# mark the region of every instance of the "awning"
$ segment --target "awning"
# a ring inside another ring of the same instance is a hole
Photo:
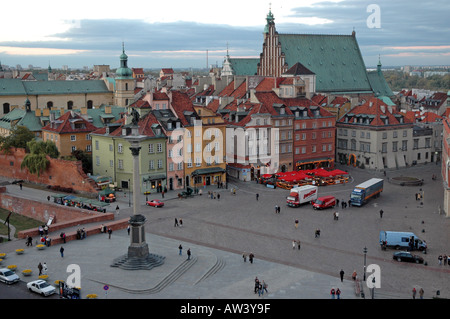
[[[224,173],[226,172],[225,169],[218,167],[211,167],[213,168],[198,169],[192,172],[191,176],[199,175],[203,175],[217,173]]]

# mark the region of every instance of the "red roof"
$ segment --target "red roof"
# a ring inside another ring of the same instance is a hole
[[[381,100],[375,97],[372,97],[363,104],[355,107],[346,114],[346,116],[342,117],[338,122],[342,124],[347,123],[353,124],[357,114],[358,115],[371,115],[373,118],[369,125],[374,126],[384,126],[385,124],[382,118],[384,116],[388,118],[389,125],[401,124],[399,120],[395,115],[401,115],[401,117],[405,119],[403,123],[413,123],[413,121],[407,117],[402,113],[396,111],[395,107],[390,107]],[[348,118],[348,122],[346,122],[346,118]]]
[[[192,101],[191,100],[187,94],[177,91],[171,91],[172,97],[172,107],[175,112],[177,117],[181,120],[183,125],[188,125],[190,124],[186,118],[185,118],[184,113],[185,111],[194,112],[195,112]]]
[[[74,112],[69,111],[62,115],[55,121],[50,121],[50,123],[43,127],[42,126],[42,131],[47,131],[56,133],[61,134],[75,133],[92,132],[98,129],[88,121],[81,117],[81,116]],[[80,123],[84,125],[75,127],[75,123],[79,124]]]

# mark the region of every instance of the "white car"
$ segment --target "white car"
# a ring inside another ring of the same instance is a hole
[[[27,283],[27,287],[30,291],[38,293],[44,296],[48,296],[53,294],[56,293],[56,288],[53,286],[49,284],[44,280],[38,280]]]
[[[7,284],[12,284],[16,282],[20,281],[20,280],[19,276],[9,269],[5,268],[1,268],[3,269],[0,269],[0,281],[4,282]]]

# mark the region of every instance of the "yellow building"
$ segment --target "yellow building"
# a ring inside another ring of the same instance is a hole
[[[50,122],[42,128],[42,137],[44,141],[50,140],[55,143],[60,153],[60,156],[71,156],[72,152],[76,150],[81,150],[87,153],[91,153],[92,147],[90,133],[98,129],[97,128],[79,115],[72,111],[68,111],[60,117],[56,119],[50,117]]]

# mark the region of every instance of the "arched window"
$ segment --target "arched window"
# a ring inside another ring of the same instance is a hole
[[[128,83],[125,83],[125,90],[128,91]]]
[[[67,108],[68,110],[72,110],[73,106],[73,101],[68,101],[67,104]]]
[[[47,104],[47,108],[52,108],[53,106],[53,102],[52,101],[48,101]]]
[[[4,103],[3,106],[3,114],[6,114],[10,112],[10,104],[8,103]]]
[[[87,107],[88,109],[92,109],[93,107],[93,101],[92,100],[88,100],[87,103]]]

